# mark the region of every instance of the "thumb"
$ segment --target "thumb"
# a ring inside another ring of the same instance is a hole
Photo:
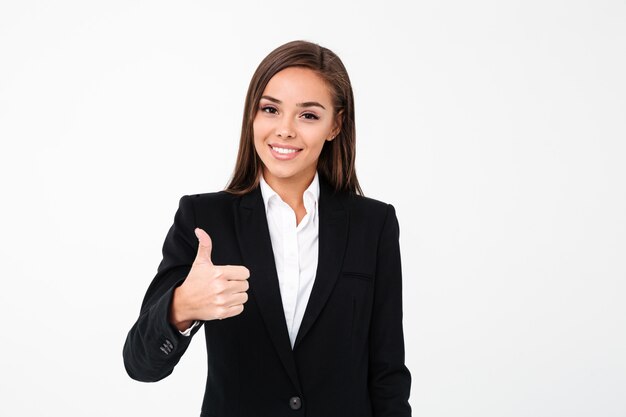
[[[199,243],[197,255],[194,263],[207,263],[213,265],[211,258],[212,245],[212,241],[208,234],[204,230],[200,228],[196,228],[194,231]]]

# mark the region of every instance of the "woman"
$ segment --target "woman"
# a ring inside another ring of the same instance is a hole
[[[411,377],[404,363],[399,225],[392,205],[364,197],[355,174],[355,132],[353,94],[348,75],[340,59],[332,51],[309,42],[295,41],[278,47],[262,61],[251,80],[246,99],[238,157],[230,185],[221,192],[183,196],[163,247],[163,259],[143,301],[140,316],[128,334],[123,352],[126,370],[132,378],[142,381],[158,381],[171,373],[201,325],[205,328],[208,366],[207,382],[201,416],[305,416],[312,417],[381,416],[410,416],[409,396]]]

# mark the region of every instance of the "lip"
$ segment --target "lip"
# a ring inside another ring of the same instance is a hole
[[[299,155],[300,149],[294,147],[290,147],[284,146],[287,149],[293,149],[298,150],[295,152],[286,154],[282,154],[274,150],[271,145],[268,145],[269,148],[271,153],[274,157],[276,159],[285,161],[286,160],[291,160],[295,158]],[[280,147],[284,147],[279,145],[278,145],[275,146]]]
[[[269,145],[273,147],[275,147],[287,149],[301,150],[303,148],[300,148],[289,145],[277,143],[270,143]]]

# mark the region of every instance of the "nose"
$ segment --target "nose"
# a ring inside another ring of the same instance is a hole
[[[291,121],[288,117],[284,117],[278,125],[276,129],[276,136],[283,138],[292,138],[296,136],[296,134]]]

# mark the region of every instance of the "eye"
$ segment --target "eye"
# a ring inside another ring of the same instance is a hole
[[[318,116],[312,113],[304,113],[303,116],[305,119],[310,120],[318,120],[319,118]]]
[[[275,114],[277,111],[277,109],[275,107],[271,106],[261,106],[260,110],[263,112],[271,114]]]

